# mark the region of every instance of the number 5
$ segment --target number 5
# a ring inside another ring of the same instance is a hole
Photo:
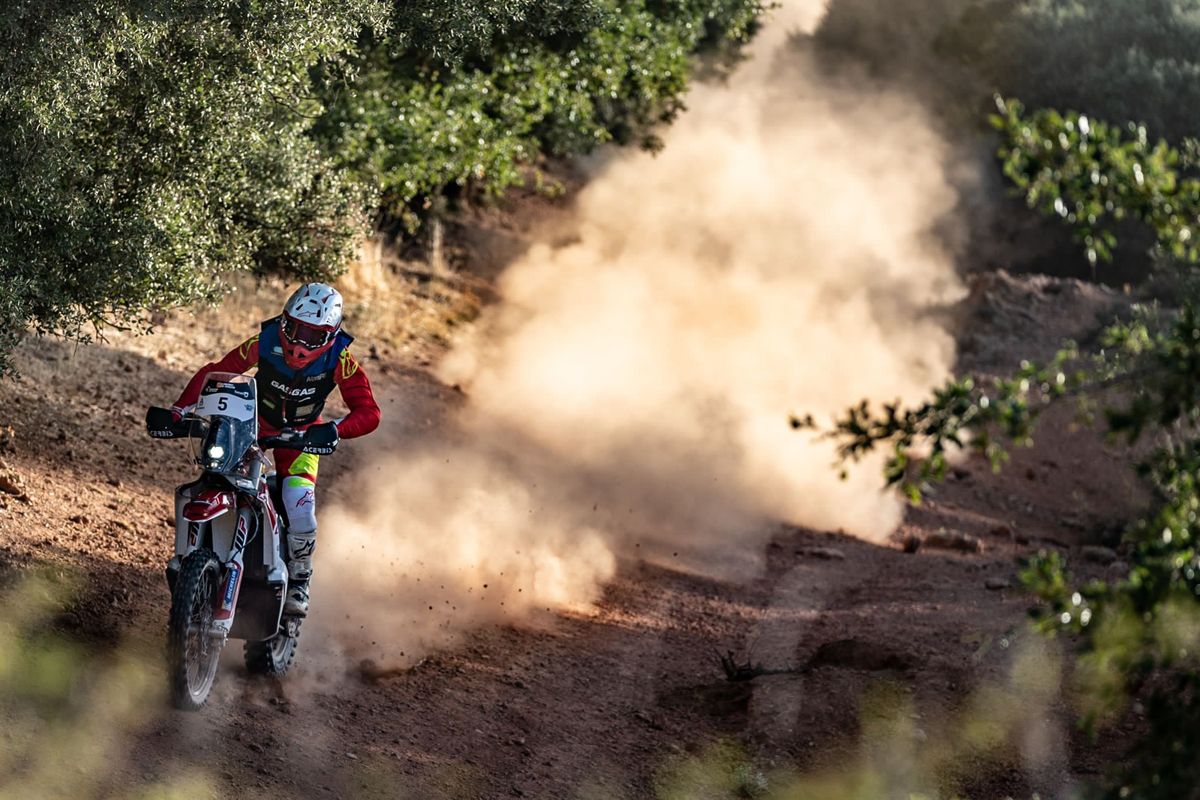
[[[217,407],[219,411],[223,411],[227,410],[228,406],[227,398],[224,396],[218,397]]]

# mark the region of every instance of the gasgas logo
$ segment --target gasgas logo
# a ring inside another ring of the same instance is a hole
[[[278,381],[271,381],[271,387],[290,397],[305,397],[315,395],[316,391],[316,387],[306,387],[292,388],[285,385]]]

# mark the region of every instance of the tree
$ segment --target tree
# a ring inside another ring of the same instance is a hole
[[[943,35],[943,46],[980,70],[994,88],[1007,95],[1020,97],[1034,107],[1070,108],[1099,118],[1142,121],[1154,136],[1176,141],[1200,133],[1194,111],[1200,104],[1200,0],[974,0],[961,21]]]
[[[0,9],[0,214],[0,373],[10,366],[6,355],[26,329],[84,337],[88,324],[137,324],[143,311],[219,297],[224,273],[239,270],[276,270],[304,280],[334,276],[380,207],[414,224],[426,201],[467,191],[494,195],[523,180],[525,169],[543,155],[584,153],[601,142],[633,140],[678,110],[696,51],[745,41],[762,9],[758,0],[642,0],[638,2],[542,0],[312,0],[94,0],[87,2],[13,0]]]
[[[281,266],[305,277],[330,275],[346,255],[361,227],[362,189],[339,175],[304,132],[320,105],[311,93],[308,71],[320,62],[344,60],[363,25],[383,25],[383,9],[376,0],[283,2],[104,0],[88,3],[13,1],[0,8],[0,151],[0,267],[0,367],[8,366],[5,354],[25,329],[79,335],[86,323],[127,323],[143,309],[191,302],[216,295],[223,271]]]
[[[459,4],[426,0],[398,4],[394,32],[369,44],[356,62],[358,79],[350,85],[327,84],[329,109],[313,130],[327,152],[361,181],[380,187],[384,213],[402,219],[413,231],[430,198],[442,194],[495,196],[524,181],[528,168],[544,155],[567,156],[587,153],[605,142],[634,142],[679,112],[696,53],[737,46],[749,37],[764,6],[757,0],[691,0],[684,2],[593,0],[577,4],[548,0],[516,0]]]

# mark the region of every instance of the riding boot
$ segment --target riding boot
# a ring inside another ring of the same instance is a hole
[[[315,548],[316,530],[299,532],[289,531],[287,535],[289,558],[287,563],[289,574],[288,591],[283,613],[293,616],[302,617],[307,615],[309,603],[309,584],[312,574],[312,558]]]

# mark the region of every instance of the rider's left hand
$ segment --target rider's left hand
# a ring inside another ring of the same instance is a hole
[[[333,453],[340,441],[336,423],[328,422],[312,426],[305,431],[303,451],[321,455],[327,455]]]

